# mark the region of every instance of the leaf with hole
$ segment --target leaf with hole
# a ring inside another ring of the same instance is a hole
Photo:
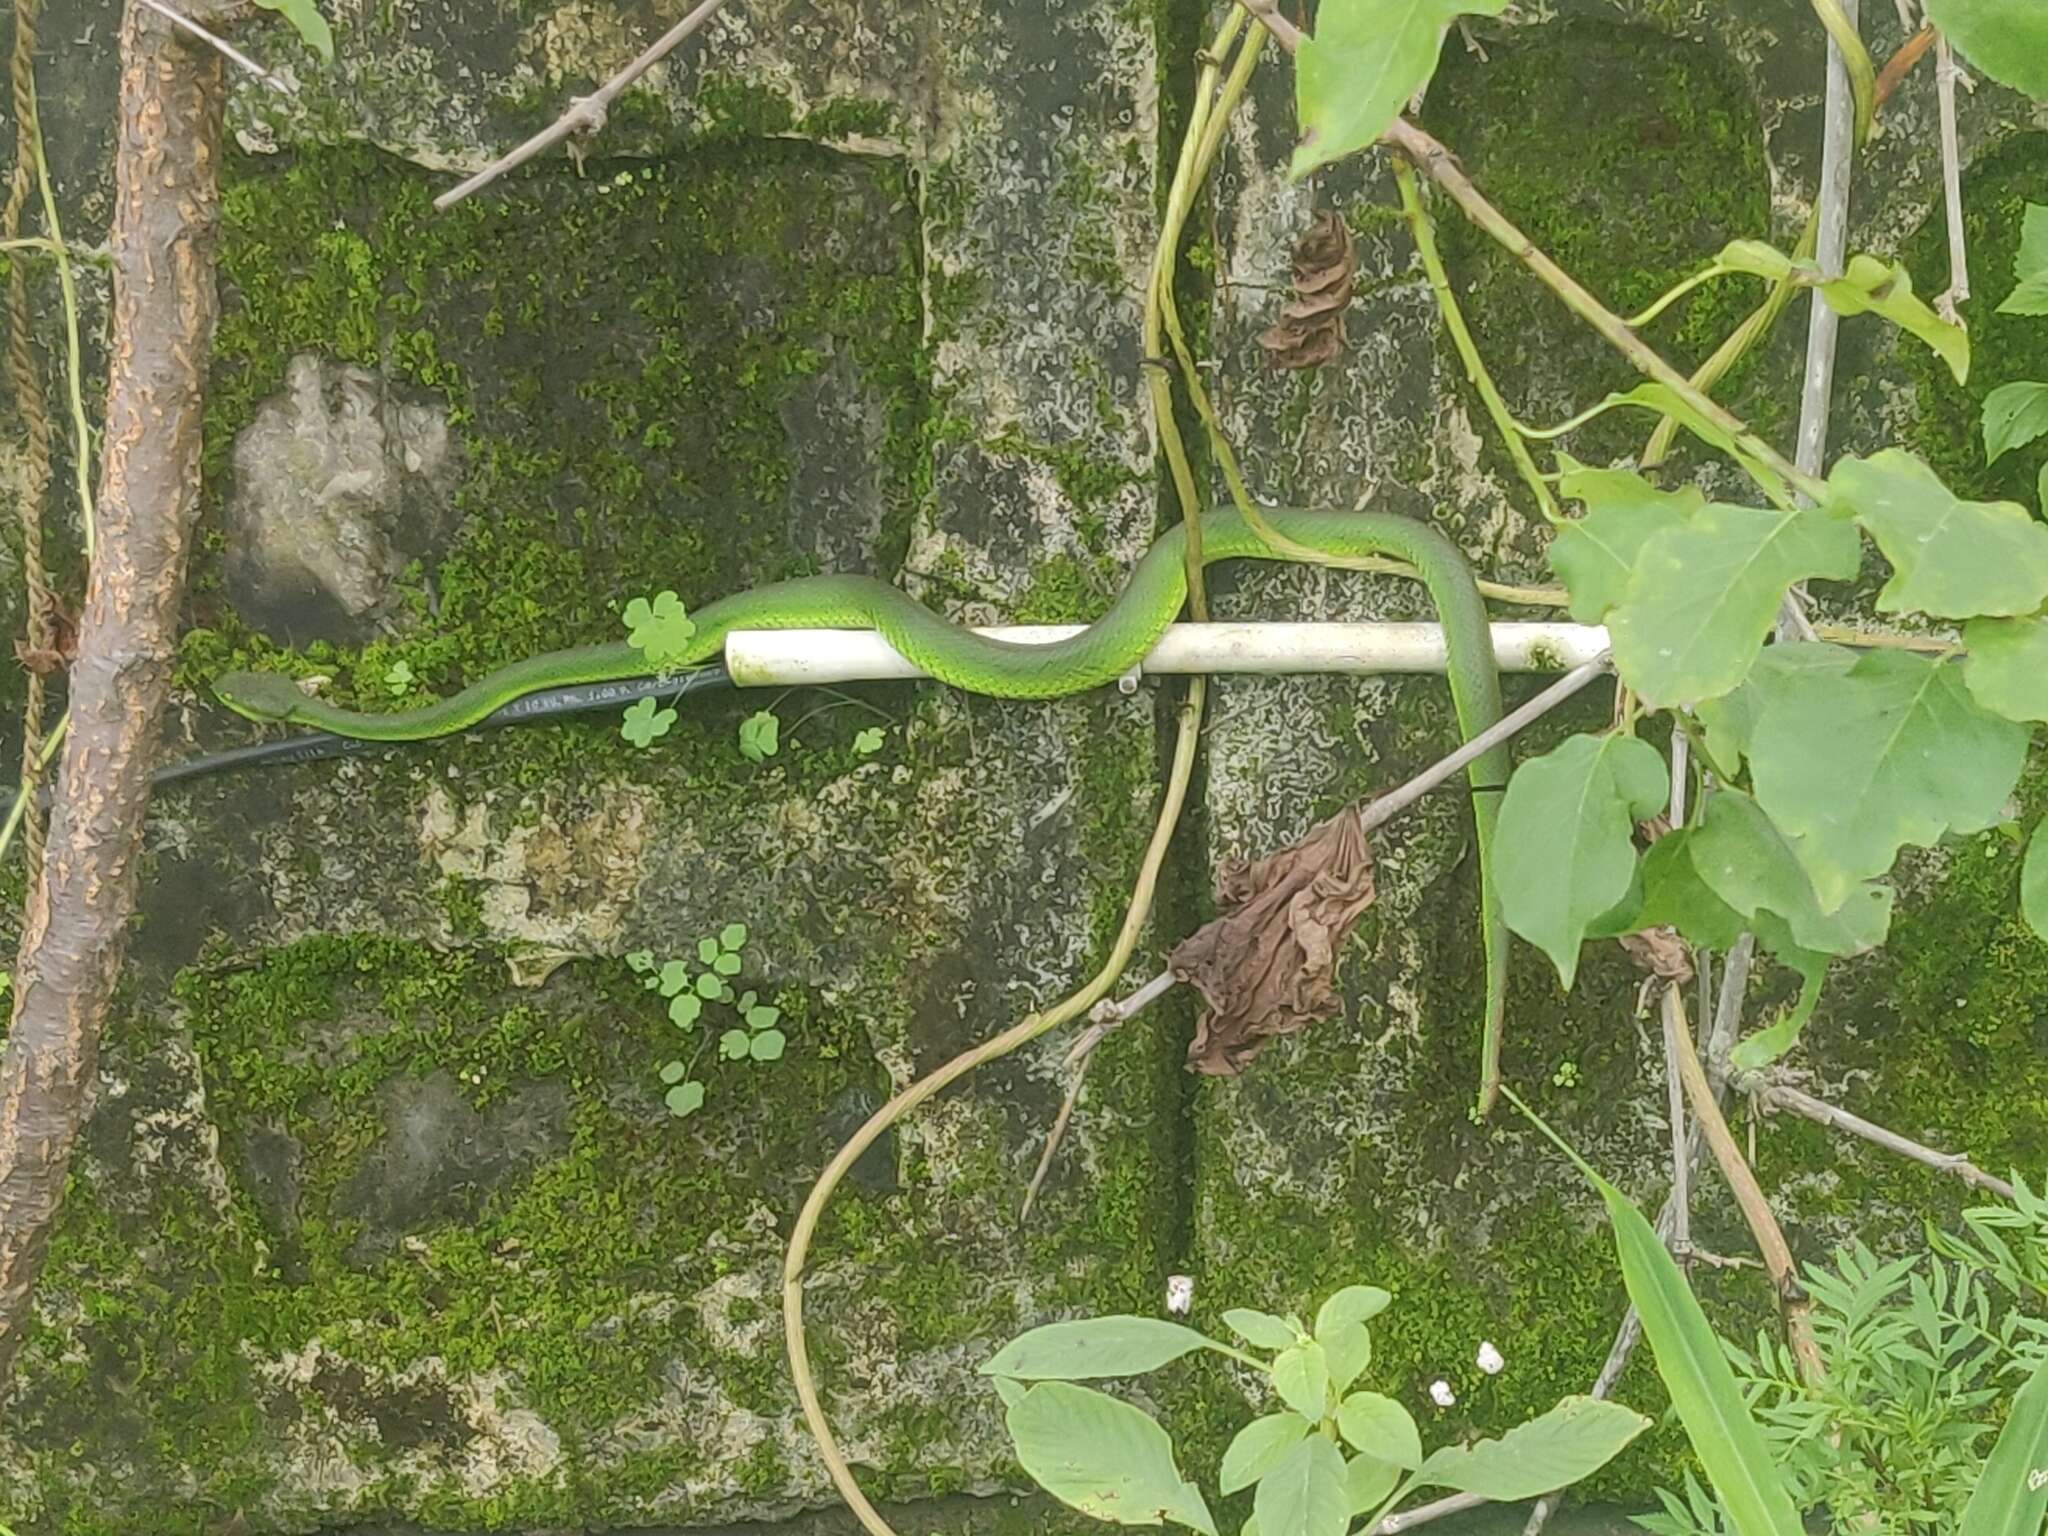
[[[1585,504],[1583,515],[1556,523],[1547,558],[1570,594],[1569,615],[1577,622],[1596,625],[1624,598],[1643,544],[1659,530],[1685,521],[1705,503],[1701,493],[1690,485],[1677,492],[1660,491],[1631,470],[1591,469],[1560,452],[1559,494]]]
[[[1193,1329],[1165,1320],[1126,1315],[1114,1316],[1044,1325],[1020,1335],[979,1368],[982,1374],[1046,1380],[1078,1380],[1137,1375],[1149,1372],[1198,1349],[1214,1347],[1206,1337]]]
[[[1418,1484],[1445,1487],[1500,1502],[1528,1499],[1572,1484],[1600,1469],[1651,1424],[1649,1419],[1619,1404],[1584,1396],[1567,1397],[1546,1414],[1510,1430],[1498,1439],[1439,1449],[1424,1460],[1414,1477]]]
[[[1219,1470],[1219,1491],[1227,1495],[1249,1486],[1261,1478],[1311,1431],[1309,1421],[1293,1411],[1284,1411],[1252,1420],[1235,1435],[1224,1453]]]
[[[1124,1524],[1157,1526],[1167,1520],[1216,1536],[1214,1522],[1197,1487],[1180,1478],[1167,1432],[1146,1413],[1103,1393],[1062,1380],[1040,1381],[1007,1410],[1006,1423],[1023,1469],[1055,1498],[1095,1518]]]
[[[1878,595],[1877,608],[1886,613],[1913,612],[1954,619],[2033,613],[2048,599],[2048,528],[2015,502],[1967,502],[1950,491],[1925,463],[1900,449],[1885,449],[1865,459],[1842,459],[1828,477],[1835,506],[1852,511],[1896,571]]]
[[[642,949],[626,953],[624,958],[630,969],[636,973],[645,973],[652,969],[654,958],[651,950]]]
[[[1973,698],[1983,708],[2012,720],[2027,722],[2048,721],[2048,621],[2038,617],[1970,620],[1962,635],[1967,652],[1963,675]]]
[[[1303,37],[1294,58],[1295,91],[1300,137],[1290,165],[1289,175],[1296,179],[1319,167],[1372,146],[1434,73],[1447,27],[1461,14],[1499,15],[1507,0],[1326,0],[1318,9],[1314,35]],[[1269,1526],[1265,1536],[1282,1536]]]
[[[1608,618],[1615,663],[1623,679],[1652,707],[1691,706],[1734,690],[1751,670],[1791,585],[1812,577],[1846,579],[1856,574],[1861,547],[1853,524],[1817,511],[1780,512],[1710,502],[1684,524],[1655,533],[1643,546],[1627,596]]]
[[[2015,259],[2015,288],[1998,307],[1998,312],[2024,316],[2048,316],[2048,206],[2028,202],[2023,209],[2021,241]]]
[[[1254,1309],[1237,1308],[1228,1310],[1223,1315],[1224,1323],[1254,1347],[1270,1350],[1289,1349],[1299,1341],[1296,1328],[1285,1320]]]
[[[1978,832],[1998,822],[2025,760],[2029,734],[2024,725],[1984,711],[1966,689],[1960,664],[1900,651],[1878,651],[1863,657],[1844,674],[1811,673],[1760,680],[1762,699],[1750,756],[1757,802],[1792,841],[1825,912],[1837,910],[1865,880],[1888,872],[1902,846],[1931,846],[1946,834]],[[1803,934],[1799,941],[1826,950]]]
[[[1307,1418],[1319,1421],[1325,1412],[1329,1375],[1326,1351],[1321,1344],[1312,1341],[1283,1350],[1273,1361],[1271,1370],[1274,1389],[1287,1406]]]
[[[1633,822],[1663,809],[1668,793],[1668,775],[1654,748],[1630,735],[1574,736],[1546,755],[1521,762],[1511,778],[1502,804],[1493,868],[1507,926],[1550,955],[1565,989],[1571,988],[1587,928],[1627,894],[1634,869]]]
[[[1345,1398],[1338,1409],[1337,1426],[1345,1441],[1363,1456],[1410,1471],[1420,1467],[1423,1459],[1419,1431],[1407,1409],[1394,1400],[1376,1392],[1357,1392]]]
[[[1982,426],[1987,463],[1994,463],[2006,452],[2023,447],[2048,431],[2048,384],[2033,382],[2016,382],[1993,389],[1985,398],[1982,410]]]
[[[1322,1435],[1313,1435],[1297,1444],[1259,1482],[1254,1498],[1254,1512],[1264,1536],[1346,1536],[1352,1508],[1345,1461],[1335,1445]]]
[[[2048,102],[2048,9],[2034,0],[1927,0],[1925,19],[1947,37],[1970,63],[1995,80],[2039,101]]]

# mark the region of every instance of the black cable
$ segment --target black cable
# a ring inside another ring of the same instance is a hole
[[[604,710],[645,697],[674,697],[733,686],[724,666],[714,664],[675,674],[570,686],[530,693],[501,706],[470,729],[482,730]],[[245,767],[292,765],[424,743],[365,739],[316,732],[234,748],[194,758],[155,771],[151,784],[157,789]],[[49,792],[46,784],[37,798],[45,801]],[[424,741],[446,741],[449,737],[432,737]]]

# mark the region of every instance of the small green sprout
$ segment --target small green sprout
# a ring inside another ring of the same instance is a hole
[[[653,740],[668,733],[676,721],[677,713],[674,708],[658,707],[652,698],[642,698],[626,710],[621,727],[621,735],[632,745],[643,748],[649,746]]]
[[[383,681],[393,697],[402,697],[410,691],[417,680],[408,662],[402,659],[397,661],[384,673]]]
[[[650,602],[646,597],[636,597],[627,606],[624,615],[631,645],[642,651],[657,670],[665,671],[682,663],[696,629],[674,591],[662,591]]]
[[[779,721],[772,712],[764,710],[749,717],[740,723],[738,739],[740,751],[750,761],[758,763],[776,755],[779,745]]]
[[[884,742],[884,730],[879,726],[865,728],[854,736],[853,749],[856,755],[865,756],[871,755],[880,750]]]

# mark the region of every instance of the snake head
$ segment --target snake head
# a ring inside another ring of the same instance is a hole
[[[217,697],[236,713],[257,721],[287,721],[307,700],[293,679],[281,674],[237,671],[222,675],[213,685]]]

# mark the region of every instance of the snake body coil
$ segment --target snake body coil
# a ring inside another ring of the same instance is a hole
[[[1076,636],[1044,644],[1021,644],[980,636],[949,622],[885,582],[861,576],[817,576],[781,582],[715,601],[692,615],[695,627],[681,666],[717,657],[730,630],[828,628],[878,631],[901,654],[943,683],[993,697],[1040,699],[1076,693],[1113,681],[1141,661],[1179,613],[1186,595],[1183,530],[1176,526],[1144,554],[1111,608]],[[1410,518],[1390,514],[1271,509],[1263,517],[1285,539],[1336,557],[1392,556],[1412,564],[1430,593],[1447,637],[1449,683],[1461,730],[1468,739],[1500,719],[1500,693],[1487,616],[1469,568],[1459,551],[1437,531]],[[236,672],[218,679],[215,692],[230,708],[255,720],[293,722],[361,740],[424,740],[463,731],[506,703],[538,689],[643,676],[648,670],[645,653],[621,641],[562,650],[511,663],[439,703],[390,713],[348,711],[309,698],[282,674]],[[1510,760],[1503,744],[1471,763],[1487,974],[1486,1039],[1496,1039],[1504,998],[1506,939],[1490,869],[1492,836]],[[1205,564],[1233,559],[1285,560],[1232,510],[1203,515],[1202,550]]]

